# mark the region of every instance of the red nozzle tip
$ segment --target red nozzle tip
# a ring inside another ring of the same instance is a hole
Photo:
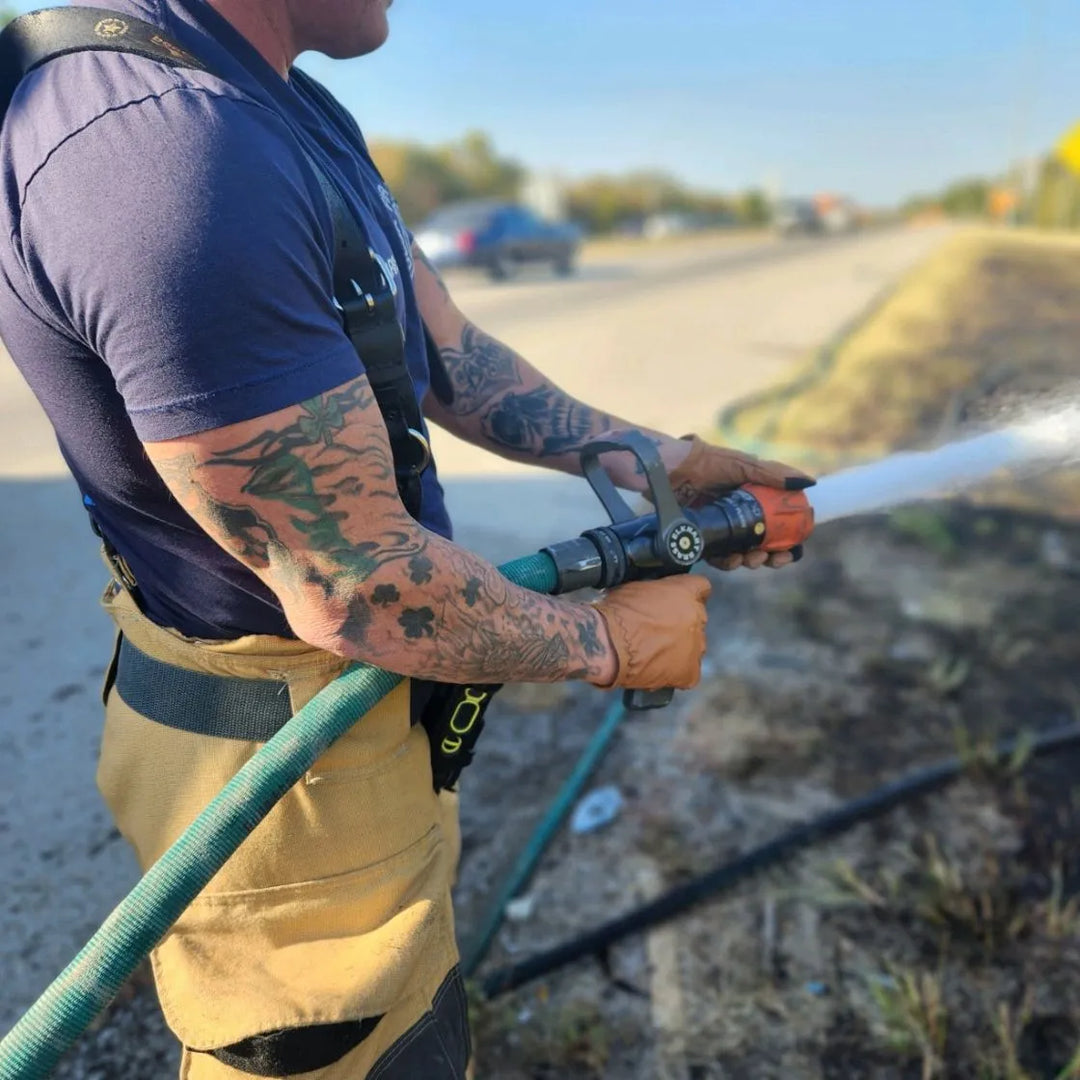
[[[801,491],[790,491],[758,484],[751,484],[744,487],[759,503],[762,509],[766,529],[763,543],[757,548],[769,552],[787,551],[803,543],[812,533],[814,526],[814,512],[805,493]]]

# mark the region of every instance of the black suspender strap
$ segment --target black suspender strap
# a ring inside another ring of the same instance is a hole
[[[0,117],[5,113],[19,83],[26,74],[50,60],[63,55],[86,50],[126,52],[175,66],[206,70],[205,65],[194,56],[165,37],[159,29],[148,23],[109,10],[89,7],[61,7],[41,10],[17,17],[0,33]]]
[[[391,268],[383,265],[339,190],[317,161],[305,151],[330,207],[334,228],[333,294],[351,342],[361,360],[388,431],[399,493],[408,512],[415,518],[420,512],[421,476],[431,460],[419,403],[406,365],[403,331],[395,313],[396,285]],[[113,51],[130,53],[171,66],[210,71],[206,64],[168,38],[154,25],[107,9],[84,7],[63,7],[40,10],[12,20],[0,34],[0,122],[21,80],[27,73],[56,57],[80,51]],[[453,394],[440,358],[426,337],[434,391],[441,401]],[[311,85],[302,73],[294,72],[295,76]]]
[[[418,517],[421,498],[420,477],[432,459],[412,381],[404,360],[404,333],[396,317],[395,303],[397,288],[391,268],[379,265],[380,259],[371,247],[337,188],[324,171],[312,162],[330,208],[334,226],[334,295],[352,344],[360,357],[390,438],[399,495],[412,517]]]
[[[425,324],[424,334],[427,351],[431,390],[437,399],[445,406],[452,405],[455,396],[452,384],[439,350]],[[302,85],[307,94],[316,101],[318,108],[334,115],[340,113],[340,106],[323,86],[298,69],[293,70],[293,81]],[[377,169],[359,130],[347,117],[341,117],[344,122],[339,131],[370,167],[377,173]]]

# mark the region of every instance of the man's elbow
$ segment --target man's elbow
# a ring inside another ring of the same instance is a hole
[[[394,625],[385,608],[375,603],[369,590],[361,582],[344,589],[338,589],[328,595],[322,591],[293,598],[282,606],[291,629],[299,639],[314,647],[347,659],[400,671],[400,628]]]
[[[343,642],[340,630],[340,620],[327,606],[306,598],[302,600],[282,604],[287,622],[297,638],[315,648],[342,656],[347,654],[342,650]]]

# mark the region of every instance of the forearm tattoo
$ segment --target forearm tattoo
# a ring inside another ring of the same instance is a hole
[[[443,347],[440,353],[456,394],[450,409],[476,441],[485,441],[495,449],[521,459],[549,458],[578,452],[584,444],[612,426],[611,416],[584,404],[553,385],[512,350],[468,323],[462,334],[460,347]]]
[[[243,442],[218,448],[207,454],[155,455],[155,464],[168,485],[203,527],[247,566],[262,572],[281,597],[290,616],[307,611],[326,648],[411,675],[449,681],[551,681],[598,674],[607,656],[600,616],[592,607],[540,596],[512,585],[489,563],[416,525],[397,500],[390,450],[380,426],[354,422],[363,410],[376,407],[365,378],[339,389],[303,402],[282,422]],[[302,638],[309,627],[293,625]]]
[[[483,419],[485,432],[492,441],[510,449],[530,453],[541,458],[579,450],[604,427],[595,410],[578,402],[552,386],[540,386],[526,392],[505,394],[488,410]]]
[[[463,332],[460,348],[441,348],[440,353],[454,391],[453,411],[460,416],[475,413],[501,393],[522,386],[522,377],[519,367],[520,358],[511,350],[471,324],[467,324]]]

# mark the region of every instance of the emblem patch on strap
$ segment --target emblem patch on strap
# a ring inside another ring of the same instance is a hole
[[[99,20],[94,27],[94,32],[97,36],[107,40],[114,40],[127,34],[129,27],[128,23],[120,17],[110,17]]]

